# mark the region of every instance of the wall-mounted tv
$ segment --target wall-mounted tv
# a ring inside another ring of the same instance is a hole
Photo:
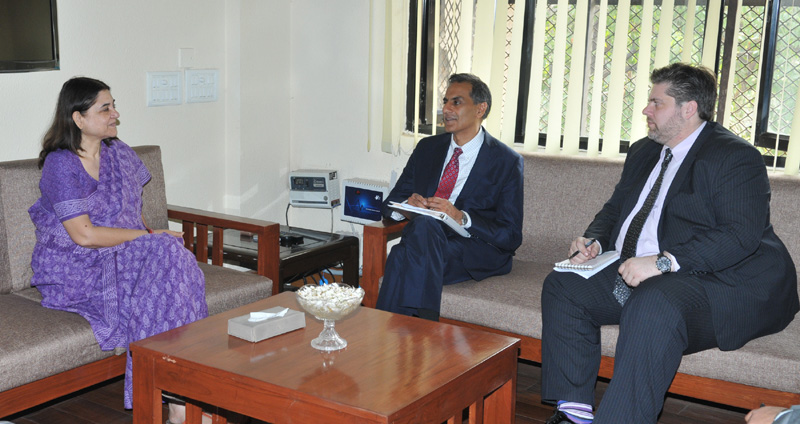
[[[0,0],[0,72],[21,72],[51,70],[59,70],[59,55],[57,21],[56,0]]]

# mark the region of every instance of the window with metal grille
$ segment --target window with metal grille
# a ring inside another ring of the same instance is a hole
[[[604,139],[615,139],[608,154],[626,151],[628,143],[643,136],[647,128],[637,126],[646,97],[642,100],[642,87],[653,68],[675,62],[704,63],[717,73],[720,89],[716,121],[760,147],[771,163],[781,166],[793,115],[800,74],[800,0],[776,2],[764,0],[657,0],[649,2],[641,0],[546,0],[542,5],[534,1],[497,0],[490,19],[496,25],[500,13],[506,18],[502,83],[492,85],[494,98],[493,114],[499,113],[499,123],[492,132],[503,131],[501,139],[530,146],[547,146],[548,134],[562,148],[566,132],[577,126],[580,149],[602,149]],[[436,121],[449,74],[456,72],[471,72],[470,65],[477,62],[473,54],[475,26],[482,18],[474,0],[443,0],[437,9],[435,0],[411,0],[410,46],[417,45],[416,34],[421,34],[422,55],[409,48],[409,78],[406,128],[411,131],[416,120],[418,132],[428,134],[443,131]],[[419,72],[418,116],[414,117],[415,69],[428,70],[437,65],[437,81],[430,81],[433,72]],[[614,66],[617,45],[625,49]],[[515,27],[521,34],[521,42],[513,43]],[[570,107],[570,96],[576,93],[580,100]],[[571,74],[576,63],[581,64],[573,79]],[[577,82],[581,90],[569,90]],[[424,18],[417,23],[418,9]],[[437,32],[431,23],[438,19]],[[501,36],[495,27],[494,37]]]

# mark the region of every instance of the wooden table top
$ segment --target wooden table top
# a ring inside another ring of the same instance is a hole
[[[330,402],[346,405],[385,416],[389,416],[471,373],[480,373],[480,365],[503,352],[518,349],[519,340],[486,332],[404,316],[362,307],[335,325],[337,332],[349,342],[347,348],[327,354],[311,347],[310,342],[322,331],[322,322],[307,313],[305,328],[255,343],[227,335],[227,319],[278,306],[303,311],[293,293],[286,292],[137,342],[133,346],[158,352],[168,362],[181,365],[184,369],[216,374],[222,372],[252,386],[294,391],[304,397],[308,395]]]

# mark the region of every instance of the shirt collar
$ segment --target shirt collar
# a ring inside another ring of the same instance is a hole
[[[696,141],[701,131],[703,130],[707,123],[705,120],[697,129],[686,138],[673,148],[671,150],[674,159],[679,159],[675,162],[680,162],[684,158],[685,158],[691,148]],[[664,146],[662,149],[662,151],[668,147]]]
[[[462,150],[462,154],[466,154],[468,156],[473,153],[478,151],[482,145],[484,141],[485,137],[485,132],[482,126],[481,127],[476,135],[476,136],[462,146],[458,146],[455,141],[451,134],[451,140],[449,148],[449,152],[452,152],[455,148],[460,147]]]

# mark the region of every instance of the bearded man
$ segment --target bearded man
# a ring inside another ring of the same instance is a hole
[[[674,63],[651,73],[652,90],[644,111],[649,129],[648,137],[631,144],[620,179],[612,195],[582,235],[572,242],[568,252],[573,263],[582,263],[609,249],[620,252],[620,261],[587,279],[572,273],[553,272],[545,279],[542,295],[542,399],[557,403],[556,411],[547,423],[656,423],[666,393],[684,355],[716,347],[725,350],[734,350],[755,338],[783,330],[798,311],[796,272],[790,255],[769,222],[770,186],[762,156],[753,146],[712,120],[716,96],[716,78],[708,69]],[[593,410],[595,383],[601,359],[600,326],[619,325],[613,377],[597,409]]]

